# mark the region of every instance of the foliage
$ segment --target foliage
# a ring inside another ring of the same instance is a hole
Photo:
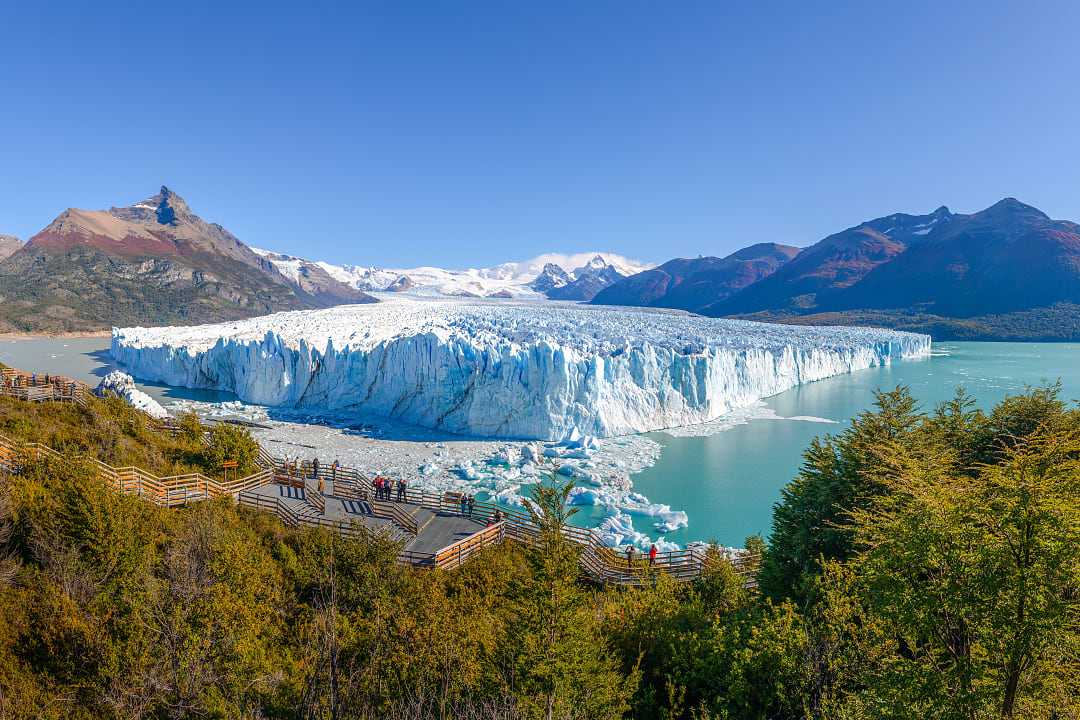
[[[247,430],[239,426],[219,423],[207,429],[192,412],[179,416],[177,433],[163,432],[157,422],[120,399],[88,397],[85,406],[68,403],[29,403],[0,396],[0,433],[16,441],[37,442],[67,454],[83,454],[114,466],[137,466],[161,476],[198,472],[214,477],[221,477],[223,460],[238,460],[239,478],[255,471],[258,446]]]
[[[105,487],[84,455],[41,459],[0,478],[0,718],[425,718],[487,720],[598,718],[685,719],[1080,718],[1080,412],[1062,402],[1053,386],[1029,390],[983,413],[962,393],[929,413],[920,412],[904,388],[880,395],[876,410],[858,417],[842,434],[812,444],[801,472],[779,502],[757,592],[721,553],[710,553],[701,578],[683,585],[661,574],[634,588],[599,587],[582,578],[580,547],[564,538],[571,484],[552,480],[538,485],[528,509],[542,529],[535,547],[507,544],[482,551],[460,571],[423,571],[397,565],[398,545],[374,534],[347,538],[323,530],[286,528],[273,518],[221,499],[168,511]],[[64,407],[51,415],[0,404],[0,432],[108,457],[206,465],[250,451],[249,437],[233,425],[205,429],[195,418],[184,418],[175,437],[154,432],[121,406],[95,400],[88,410]]]

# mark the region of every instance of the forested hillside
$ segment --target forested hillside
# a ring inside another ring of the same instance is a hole
[[[218,499],[171,512],[106,488],[77,454],[0,474],[0,718],[549,718],[595,720],[622,718],[1078,718],[1080,708],[1080,413],[1051,386],[1009,399],[986,414],[963,397],[923,414],[903,388],[880,396],[875,409],[836,436],[814,442],[777,508],[758,589],[747,589],[725,561],[715,556],[704,578],[684,586],[659,576],[641,589],[602,588],[581,581],[574,549],[557,534],[568,513],[558,486],[537,493],[545,529],[540,547],[494,546],[459,571],[421,571],[397,565],[395,545],[370,536],[351,541],[316,529],[287,529],[273,518]],[[99,455],[174,466],[202,466],[195,427],[149,453],[132,449],[146,421],[117,402],[93,404],[45,425],[46,413],[12,401],[0,407],[0,432]]]

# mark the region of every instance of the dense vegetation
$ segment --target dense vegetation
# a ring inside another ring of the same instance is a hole
[[[0,396],[0,434],[16,441],[41,443],[60,452],[88,455],[114,467],[137,466],[161,476],[198,472],[211,476],[219,476],[224,459],[236,459],[241,476],[256,470],[257,445],[247,432],[237,426],[218,424],[206,428],[193,413],[180,418],[180,433],[163,433],[155,421],[117,397],[99,398],[88,396],[86,405],[52,403],[30,404],[8,397]]]
[[[1048,307],[1035,308],[999,314],[988,314],[962,318],[941,316],[917,310],[858,310],[797,315],[786,313],[758,313],[739,316],[745,319],[803,325],[843,325],[885,327],[928,334],[937,340],[966,341],[970,340],[993,341],[1018,341],[1071,342],[1080,339],[1080,306],[1068,303],[1058,303]]]
[[[746,589],[727,563],[716,557],[700,582],[681,586],[662,578],[642,589],[597,588],[579,579],[575,550],[556,531],[565,518],[564,488],[549,488],[536,496],[545,520],[540,548],[493,547],[459,571],[417,571],[395,564],[396,547],[376,538],[348,540],[314,529],[288,530],[274,519],[219,500],[169,512],[105,489],[81,461],[46,462],[0,481],[0,718],[625,718],[1074,718],[1080,717],[1080,412],[1062,403],[1054,387],[1007,399],[990,413],[977,412],[963,395],[928,414],[921,413],[903,388],[880,396],[877,407],[839,435],[813,443],[803,468],[778,504],[758,590]]]

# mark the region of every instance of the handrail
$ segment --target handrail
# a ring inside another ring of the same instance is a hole
[[[137,467],[112,467],[91,457],[99,476],[122,492],[139,495],[167,508],[222,495],[232,495],[242,504],[274,511],[286,524],[327,526],[345,534],[355,534],[350,524],[321,517],[297,514],[288,504],[249,491],[286,477],[291,485],[304,482],[259,443],[257,456],[258,472],[226,483],[197,473],[160,477]],[[641,553],[628,559],[613,548],[601,544],[592,530],[566,525],[560,530],[563,536],[581,547],[580,562],[584,572],[602,582],[639,585],[658,572],[680,580],[691,580],[703,574],[706,559],[700,551],[688,549],[658,553],[654,561]],[[539,544],[541,529],[527,512],[488,501],[474,501],[468,515],[487,522],[489,526],[432,554],[401,552],[400,560],[427,567],[458,567],[479,549],[508,539],[532,546]],[[386,518],[415,537],[420,531],[418,521],[398,502],[375,500],[372,479],[357,470],[337,464],[320,466],[317,476],[332,483],[334,496],[368,502],[373,515]],[[62,376],[49,376],[49,384],[40,376],[9,368],[0,368],[0,394],[34,402],[44,400],[85,402],[86,385]],[[404,495],[404,503],[441,512],[461,512],[460,492],[433,493],[409,488]],[[63,455],[39,443],[19,443],[0,434],[0,467],[12,467],[20,453],[64,459]],[[751,556],[733,562],[737,573],[748,577],[747,583],[752,585],[758,557]],[[325,498],[321,492],[305,492],[306,503],[321,515],[325,515]],[[154,427],[162,432],[176,432],[174,424],[155,420]],[[314,476],[309,463],[298,468],[302,477]]]

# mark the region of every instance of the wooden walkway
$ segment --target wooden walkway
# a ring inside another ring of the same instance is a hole
[[[401,502],[377,499],[371,478],[354,468],[322,466],[317,477],[310,465],[289,466],[259,445],[258,471],[246,477],[226,482],[197,473],[162,477],[136,467],[115,468],[92,458],[102,479],[121,492],[135,494],[166,508],[226,495],[246,506],[274,513],[287,525],[324,527],[351,537],[364,532],[381,534],[402,543],[400,562],[428,568],[457,568],[480,549],[509,540],[532,546],[539,542],[540,529],[526,511],[477,500],[470,510],[462,506],[460,492],[434,493],[408,489]],[[650,584],[658,573],[686,582],[701,576],[709,559],[704,549],[691,548],[659,554],[653,563],[639,553],[635,560],[628,560],[623,552],[601,544],[590,530],[565,525],[562,535],[581,547],[581,571],[596,582],[625,585]],[[48,379],[3,367],[0,394],[32,402],[85,402],[90,388],[69,378]],[[37,443],[19,443],[0,434],[0,472],[18,472],[24,463],[47,457],[63,461],[64,455]],[[750,586],[755,585],[757,558],[748,556],[732,563]],[[174,432],[172,425],[151,420],[161,432]]]

